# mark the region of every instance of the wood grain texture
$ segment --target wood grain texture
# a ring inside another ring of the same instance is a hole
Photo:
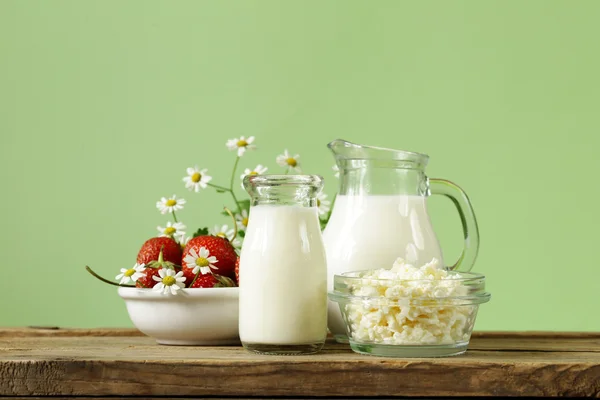
[[[600,397],[600,335],[536,335],[530,336],[477,334],[467,354],[458,357],[437,359],[394,359],[363,356],[353,353],[347,346],[329,342],[321,353],[310,356],[262,356],[249,353],[239,347],[182,347],[158,346],[148,337],[116,334],[112,335],[14,336],[0,335],[0,396],[232,396],[324,396],[328,397],[373,396],[535,396],[579,396]]]
[[[55,327],[28,327],[26,328],[0,328],[0,338],[31,337],[74,337],[89,336],[93,337],[98,336],[146,336],[136,329],[120,328],[106,328],[84,329],[63,328]]]

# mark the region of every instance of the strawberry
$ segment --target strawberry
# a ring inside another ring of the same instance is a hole
[[[159,277],[159,269],[157,268],[153,268],[147,267],[144,272],[144,276],[140,278],[136,281],[136,287],[141,288],[153,288],[158,282],[153,279],[152,277],[154,276]]]
[[[192,284],[191,288],[202,288],[225,287],[232,287],[236,284],[229,278],[214,274],[203,274],[205,275],[200,274]]]
[[[239,285],[239,269],[240,259],[238,256],[235,265],[235,276],[238,287]]]
[[[215,236],[197,236],[189,241],[185,247],[183,253],[183,259],[190,255],[190,254],[193,249],[196,254],[199,254],[202,247],[209,251],[211,257],[215,257],[217,261],[212,264],[217,268],[213,271],[220,275],[231,278],[235,277],[235,264],[237,259],[237,255],[234,248],[226,238]],[[190,269],[183,260],[182,262],[184,273],[187,277],[185,270]]]
[[[159,276],[159,270],[164,268],[173,269],[179,272],[180,267],[169,261],[165,261],[163,255],[162,249],[159,251],[158,260],[149,262],[144,272],[145,275],[136,281],[136,286],[144,288],[152,288],[158,282],[152,278],[154,276]]]
[[[182,252],[180,245],[171,237],[156,237],[148,240],[144,243],[139,252],[137,258],[137,263],[149,265],[150,262],[158,260],[161,249],[162,248],[164,260],[172,263],[176,265],[180,265]]]

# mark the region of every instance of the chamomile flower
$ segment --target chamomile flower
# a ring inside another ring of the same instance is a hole
[[[234,229],[229,229],[228,225],[215,225],[214,228],[208,230],[211,235],[221,237],[230,240],[232,239],[235,232]]]
[[[168,222],[167,223],[166,227],[157,226],[157,229],[160,233],[159,237],[171,237],[180,238],[185,235],[185,231],[186,227],[183,223],[179,222],[174,223]]]
[[[243,240],[238,236],[236,236],[231,242],[231,243],[234,248],[241,249],[243,242]]]
[[[183,199],[177,199],[175,194],[169,198],[163,197],[156,204],[156,206],[162,214],[171,213],[175,211],[183,209],[183,205],[187,202]]]
[[[331,204],[329,200],[326,200],[327,196],[325,193],[321,192],[317,197],[317,203],[318,211],[319,215],[324,215],[328,213],[330,209],[330,204]]]
[[[153,288],[154,291],[158,291],[164,294],[169,294],[176,295],[178,291],[184,287],[184,283],[186,279],[183,275],[182,271],[175,273],[174,269],[168,268],[161,268],[158,272],[160,277],[152,276],[153,280],[157,282]]]
[[[179,243],[183,249],[184,246],[185,247],[191,238],[191,237],[183,235],[182,234],[179,238]]]
[[[256,149],[256,146],[252,144],[254,141],[254,135],[247,138],[242,136],[239,138],[229,139],[226,143],[227,148],[232,151],[237,150],[238,157],[242,157],[246,150],[252,150]]]
[[[247,210],[243,210],[242,209],[241,214],[236,214],[235,217],[237,224],[239,230],[244,231],[246,230],[248,223],[248,212]]]
[[[121,273],[114,278],[119,281],[120,279],[119,284],[125,284],[131,281],[136,282],[140,278],[144,276],[143,272],[145,271],[145,264],[138,264],[136,263],[133,267],[128,269],[122,267],[120,270]]]
[[[245,169],[243,174],[241,176],[242,181],[246,176],[251,175],[249,176],[261,175],[265,173],[268,169],[267,167],[263,167],[260,163],[252,171],[248,168]]]
[[[277,164],[288,169],[288,171],[292,170],[300,173],[301,171],[299,159],[301,157],[297,154],[292,157],[286,148],[283,154],[276,157]]]
[[[340,173],[338,165],[337,164],[333,166],[332,169],[333,170],[335,174],[334,173],[335,178],[339,178],[340,177]]]
[[[201,188],[205,189],[210,181],[212,180],[212,177],[207,175],[207,169],[200,170],[197,165],[193,168],[187,168],[187,172],[188,176],[184,177],[183,180],[185,183],[185,187],[192,191],[199,192]]]
[[[192,268],[194,274],[200,273],[205,274],[212,273],[211,269],[219,269],[213,264],[219,261],[217,259],[215,256],[210,256],[209,250],[202,246],[197,253],[195,249],[191,249],[189,254],[184,258],[183,262],[187,268]]]

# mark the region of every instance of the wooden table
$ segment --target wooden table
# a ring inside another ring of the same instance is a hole
[[[475,333],[467,354],[458,357],[435,359],[396,359],[365,356],[353,353],[347,346],[329,342],[320,354],[308,356],[264,356],[248,353],[240,347],[181,347],[161,346],[134,330],[84,330],[0,329],[0,396],[52,396],[67,397],[102,396],[270,397],[407,396],[411,397],[520,396],[534,397],[575,396],[600,397],[600,333]]]

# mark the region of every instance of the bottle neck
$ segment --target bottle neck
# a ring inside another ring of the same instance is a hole
[[[282,187],[263,186],[261,187],[255,187],[251,194],[251,206],[268,205],[308,207],[315,207],[317,204],[316,194],[314,189],[308,186]]]
[[[321,190],[323,185],[323,181],[322,177],[315,175],[263,175],[261,176],[248,176],[244,178],[243,184],[250,196],[252,206],[263,205],[280,205],[304,207],[315,207],[317,204],[317,195]]]
[[[340,183],[339,194],[351,196],[362,195],[404,195],[425,196],[429,196],[429,181],[422,168],[408,168],[393,166],[387,166],[384,164],[371,162],[368,160],[346,160],[339,163],[340,171]]]

